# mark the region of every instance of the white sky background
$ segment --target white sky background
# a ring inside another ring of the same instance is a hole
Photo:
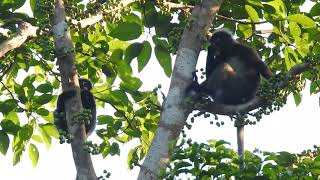
[[[315,144],[320,145],[319,119],[320,115],[319,100],[319,95],[310,95],[308,85],[303,92],[303,102],[296,108],[292,96],[289,96],[287,105],[278,112],[274,112],[268,116],[264,116],[260,122],[253,126],[246,126],[245,131],[245,149],[252,150],[256,148],[266,151],[279,151],[300,152],[305,149],[310,148]],[[75,179],[76,172],[73,161],[71,149],[69,144],[60,145],[58,141],[54,139],[51,147],[48,151],[43,144],[36,144],[40,151],[39,161],[37,167],[33,168],[28,156],[28,150],[24,153],[19,164],[14,167],[12,165],[12,151],[10,148],[6,156],[0,155],[0,180],[7,180],[30,179],[38,180],[42,179],[51,180],[68,180]],[[210,139],[223,139],[230,142],[232,146],[236,150],[236,130],[229,118],[224,118],[225,125],[219,128],[209,123],[213,118],[212,115],[209,119],[197,118],[193,124],[192,129],[187,131],[188,138],[192,138],[194,141],[205,142]],[[122,147],[121,148],[121,156],[108,157],[104,159],[100,156],[93,156],[93,162],[97,176],[103,175],[103,170],[105,169],[111,172],[110,180],[131,179],[136,179],[139,168],[129,171],[127,165],[127,155],[130,148],[137,141],[133,141]],[[142,79],[143,83],[142,89],[151,90],[159,84],[162,84],[162,91],[166,94],[170,83],[170,79],[166,77],[163,71],[153,55],[147,67],[137,76]],[[202,51],[200,54],[197,68],[205,67],[206,52]],[[303,10],[307,11],[310,6],[303,6]],[[93,136],[89,139],[94,141],[99,138]],[[219,120],[224,119],[220,115]],[[135,64],[133,69],[137,69]]]

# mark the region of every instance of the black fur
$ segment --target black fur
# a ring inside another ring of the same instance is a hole
[[[81,97],[82,105],[84,109],[89,109],[91,112],[92,116],[91,120],[87,123],[85,125],[86,133],[88,137],[94,130],[96,125],[96,105],[95,100],[93,95],[90,91],[92,88],[92,84],[89,80],[85,79],[81,79],[79,80],[81,92]],[[68,128],[66,119],[65,114],[65,101],[69,98],[73,97],[76,95],[76,91],[66,91],[59,95],[55,112],[54,111],[55,120],[54,124],[55,124],[57,128],[62,130],[66,132],[68,132]]]
[[[196,88],[192,88],[192,90],[198,92],[200,91],[212,97],[214,101],[223,104],[234,105],[246,103],[252,99],[255,95],[260,82],[260,74],[265,78],[270,78],[272,74],[268,67],[260,58],[256,51],[250,47],[241,44],[234,40],[231,34],[223,29],[213,34],[210,40],[210,45],[208,48],[208,52],[206,64],[206,80]],[[198,84],[193,81],[191,85],[187,88],[187,92],[189,92],[191,87]]]

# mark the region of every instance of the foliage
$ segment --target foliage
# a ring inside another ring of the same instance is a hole
[[[104,108],[108,113],[99,114],[97,134],[101,140],[97,143],[87,142],[86,150],[94,154],[101,154],[103,158],[109,155],[119,155],[121,150],[118,143],[126,143],[136,138],[141,143],[131,149],[128,155],[128,164],[131,169],[142,160],[147,152],[159,121],[161,108],[157,95],[158,89],[142,91],[143,81],[135,76],[135,72],[141,72],[150,64],[153,54],[162,69],[158,74],[170,77],[172,73],[172,56],[177,54],[180,39],[185,27],[190,27],[192,6],[199,4],[201,0],[173,0],[169,2],[186,6],[182,8],[174,8],[164,1],[138,0],[124,7],[116,0],[107,1],[99,0],[84,3],[80,0],[71,0],[66,2],[66,11],[72,40],[74,44],[72,51],[76,53],[77,67],[80,76],[91,80],[94,85],[93,92],[99,108]],[[44,144],[49,148],[53,139],[59,139],[58,130],[53,125],[53,112],[60,85],[59,75],[56,62],[53,38],[51,32],[54,0],[29,0],[32,16],[16,11],[29,1],[23,0],[8,0],[0,2],[0,26],[8,31],[0,31],[0,44],[19,35],[19,22],[23,21],[39,28],[37,37],[31,38],[14,50],[6,53],[4,57],[0,57],[0,111],[1,115],[0,126],[0,152],[6,155],[11,144],[14,156],[12,161],[17,164],[28,146],[31,163],[36,166],[39,157],[38,144]],[[319,1],[315,3],[309,12],[301,12],[300,7],[306,2],[302,0],[289,1],[285,0],[259,1],[255,0],[241,1],[232,0],[224,2],[209,31],[222,27],[230,29],[237,36],[239,41],[256,49],[274,72],[286,73],[290,68],[299,63],[304,62],[312,63],[314,67],[295,80],[294,86],[278,92],[281,96],[279,107],[285,102],[288,95],[293,93],[297,106],[301,101],[301,91],[306,80],[311,80],[310,94],[320,92],[319,64],[314,62],[319,61],[320,47],[320,34]],[[245,179],[257,176],[272,178],[311,178],[319,175],[318,156],[302,158],[285,152],[275,153],[254,153],[246,152],[244,171],[239,170],[236,153],[223,145],[224,141],[212,142],[208,144],[189,143],[186,147],[183,142],[177,149],[165,177],[170,179],[182,173],[191,174],[200,179],[236,177]],[[98,22],[88,27],[82,27],[80,21],[102,11],[103,18]],[[257,30],[256,25],[269,22],[272,27],[273,32],[268,36]],[[272,106],[265,114],[271,113]]]
[[[230,179],[232,178],[239,179],[316,179],[319,177],[320,167],[320,148],[316,146],[311,150],[307,150],[300,154],[292,154],[284,151],[280,152],[263,152],[256,150],[253,152],[246,151],[244,155],[244,167],[242,170],[239,166],[239,158],[236,152],[232,148],[228,147],[229,143],[222,140],[218,141],[210,140],[208,144],[204,143],[199,144],[195,142],[193,144],[190,139],[187,142],[183,139],[180,145],[176,147],[172,160],[172,161],[163,177],[166,179],[175,179],[179,177],[193,177],[196,179],[206,180],[215,179]]]

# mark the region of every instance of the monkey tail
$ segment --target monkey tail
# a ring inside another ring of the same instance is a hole
[[[242,170],[244,166],[244,126],[242,125],[238,127],[237,128],[237,138],[238,150],[239,162],[240,170]]]

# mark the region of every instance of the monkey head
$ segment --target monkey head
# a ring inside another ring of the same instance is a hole
[[[82,77],[79,81],[80,89],[83,89],[89,91],[92,89],[92,84],[89,80],[85,79],[82,79]]]
[[[216,31],[215,31],[212,36],[210,40],[210,47],[215,49],[215,52],[220,53],[220,52],[229,48],[231,44],[236,43],[236,42],[233,38],[232,33],[225,29],[220,29]]]

